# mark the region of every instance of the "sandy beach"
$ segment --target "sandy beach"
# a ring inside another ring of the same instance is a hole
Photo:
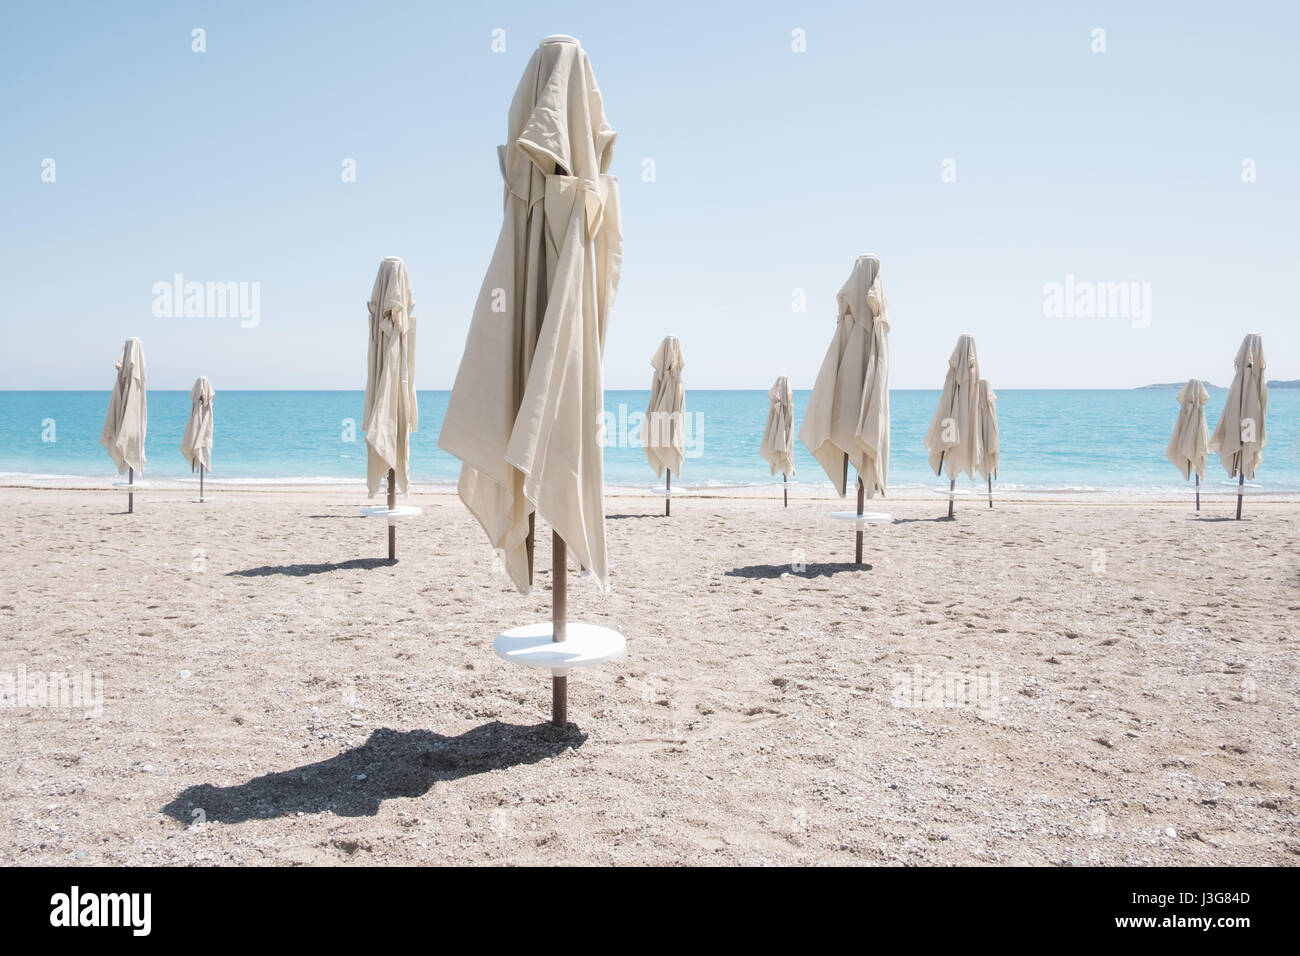
[[[501,629],[550,617],[550,534],[539,526],[537,586],[529,597],[514,592],[470,515],[451,494],[412,495],[425,514],[399,526],[397,565],[386,561],[383,523],[359,517],[363,493],[216,491],[204,506],[173,490],[139,496],[132,516],[119,492],[5,489],[0,489],[0,675],[86,673],[102,681],[102,705],[55,706],[9,696],[0,707],[0,860],[5,864],[1045,864],[1291,864],[1300,859],[1300,683],[1296,663],[1300,503],[1251,499],[1243,522],[1220,497],[1197,517],[1187,503],[961,501],[951,522],[940,499],[873,502],[896,520],[866,531],[866,569],[853,567],[853,530],[828,519],[832,501],[709,497],[682,495],[666,520],[660,498],[609,498],[610,595],[571,574],[570,615],[619,629],[629,640],[626,658],[571,678],[568,731],[550,729],[548,676],[497,659],[490,640]]]

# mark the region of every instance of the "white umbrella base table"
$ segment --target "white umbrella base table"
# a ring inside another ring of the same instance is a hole
[[[413,506],[395,506],[391,508],[384,506],[366,506],[361,509],[364,517],[387,519],[388,535],[388,557],[390,561],[396,561],[396,526],[398,520],[420,516],[423,512],[421,508]]]
[[[863,566],[863,554],[864,530],[868,525],[892,522],[892,516],[886,513],[874,512],[865,512],[860,514],[856,511],[841,511],[831,513],[832,519],[850,522],[854,523],[856,540],[855,555],[855,564]]]
[[[892,515],[886,513],[868,512],[860,515],[855,511],[831,512],[831,517],[837,520],[852,521],[859,527],[864,527],[869,524],[887,522],[892,521]]]
[[[363,517],[387,518],[391,521],[419,516],[423,513],[422,508],[411,506],[400,506],[390,509],[385,506],[367,506],[362,508]]]
[[[1223,484],[1230,487],[1217,488],[1212,486],[1203,485],[1199,488],[1201,499],[1235,499],[1239,493],[1243,496],[1257,495],[1265,493],[1262,486],[1249,484],[1240,487],[1236,482],[1224,482]]]
[[[570,621],[565,623],[566,641],[553,642],[553,625],[548,622],[520,626],[501,633],[493,641],[494,652],[505,660],[528,667],[550,669],[553,676],[566,676],[569,670],[593,666],[621,657],[625,653],[626,643],[624,636],[610,628],[582,622]]]

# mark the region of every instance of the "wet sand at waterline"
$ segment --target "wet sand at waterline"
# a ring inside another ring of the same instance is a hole
[[[201,506],[186,492],[141,493],[130,516],[120,492],[0,489],[0,678],[85,671],[102,679],[102,714],[8,698],[0,705],[0,864],[584,863],[1287,864],[1300,861],[1300,682],[1296,662],[1300,504],[1250,499],[1239,523],[1230,498],[1216,498],[1197,519],[1189,504],[961,502],[952,522],[941,499],[871,502],[897,521],[866,530],[865,569],[853,567],[853,530],[826,517],[843,503],[801,499],[782,509],[779,486],[770,500],[680,497],[664,519],[661,498],[610,497],[607,529],[614,591],[606,596],[570,572],[570,615],[626,634],[626,658],[571,677],[568,731],[549,729],[550,675],[501,662],[490,648],[498,630],[550,618],[550,531],[540,526],[534,594],[514,593],[472,518],[451,494],[412,495],[425,514],[399,524],[397,565],[387,563],[384,522],[359,517],[360,492],[216,492]]]

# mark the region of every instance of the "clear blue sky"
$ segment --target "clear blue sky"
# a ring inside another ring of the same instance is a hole
[[[501,188],[495,153],[511,96],[536,41],[551,33],[575,34],[589,51],[617,139],[613,170],[622,180],[626,263],[605,357],[607,387],[648,387],[652,351],[667,332],[682,338],[688,387],[767,387],[778,374],[809,388],[834,328],[835,295],[859,252],[878,253],[891,308],[894,387],[938,387],[957,334],[975,334],[985,375],[1000,387],[1126,386],[1198,376],[1225,385],[1243,333],[1263,333],[1273,378],[1300,378],[1297,263],[1300,258],[1300,16],[1296,3],[1095,3],[1048,11],[1039,3],[647,3],[51,3],[5,4],[0,32],[0,274],[4,295],[0,388],[108,388],[123,338],[143,337],[152,387],[188,387],[199,373],[221,388],[363,386],[366,303],[379,259],[401,254],[411,270],[420,321],[418,384],[445,387],[454,376],[473,304],[501,222]],[[260,282],[261,325],[244,330],[236,319],[154,318],[152,285],[178,272],[189,280]],[[1045,317],[1043,287],[1070,274],[1082,280],[1150,282],[1152,322]],[[205,29],[207,53],[191,53],[192,28]],[[792,312],[792,290],[807,290],[808,312]],[[358,181],[341,183],[341,163],[354,157]],[[1242,183],[1242,159],[1256,161],[1257,182]],[[506,53],[491,52],[493,29],[506,30]],[[56,160],[56,182],[41,182],[43,159]],[[806,30],[806,53],[791,51],[794,29]],[[956,182],[940,181],[944,159],[955,159]],[[1091,52],[1096,27],[1105,29],[1106,53]],[[654,159],[656,182],[642,182],[643,159]]]

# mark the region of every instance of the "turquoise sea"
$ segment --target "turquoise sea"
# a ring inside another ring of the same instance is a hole
[[[1162,455],[1177,416],[1176,389],[1102,390],[1005,390],[998,390],[1002,456],[1001,485],[1007,491],[1115,492],[1144,497],[1181,494],[1188,487]],[[355,483],[364,479],[365,449],[359,427],[364,393],[362,391],[217,391],[212,480],[245,483]],[[0,484],[108,482],[114,469],[98,441],[108,401],[108,391],[0,391]],[[674,486],[731,487],[771,483],[766,464],[757,454],[769,404],[764,390],[688,390],[689,457]],[[928,470],[922,439],[938,399],[938,390],[896,390],[891,393],[891,493],[935,488],[941,483]],[[1263,491],[1300,493],[1300,389],[1270,390],[1264,461],[1256,480]],[[605,454],[607,485],[650,488],[655,482],[643,453],[634,443],[636,415],[644,411],[649,391],[606,391],[609,439]],[[157,481],[190,477],[179,448],[190,405],[188,391],[149,391],[146,477]],[[458,473],[458,462],[435,447],[449,392],[420,391],[421,429],[412,438],[412,479],[421,484],[453,483]],[[795,481],[829,487],[826,477],[798,442]],[[1211,429],[1225,402],[1226,390],[1213,390],[1209,410]],[[809,392],[795,391],[796,421],[801,423]],[[1227,479],[1215,456],[1211,458],[1210,485]]]

